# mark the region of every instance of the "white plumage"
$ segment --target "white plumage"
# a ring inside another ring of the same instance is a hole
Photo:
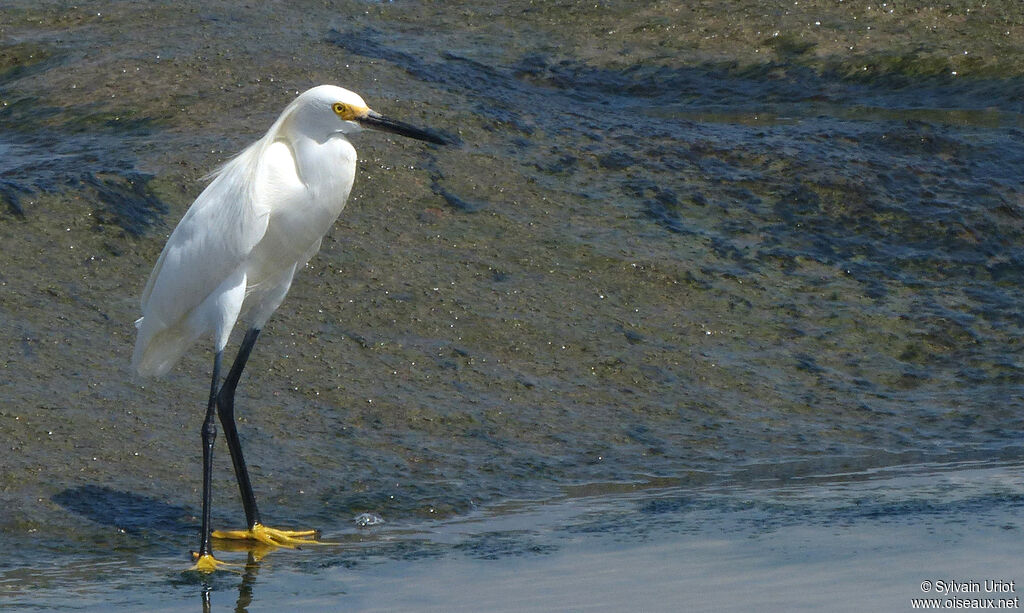
[[[318,250],[320,241],[344,207],[354,180],[357,154],[346,136],[362,129],[354,121],[340,121],[331,104],[339,101],[356,109],[367,108],[360,96],[335,86],[321,86],[305,92],[290,104],[265,135],[223,166],[174,229],[150,277],[141,300],[143,316],[137,321],[138,335],[132,362],[138,374],[163,376],[202,335],[212,333],[217,351],[223,349],[239,315],[253,327],[261,328],[283,300],[295,274]]]

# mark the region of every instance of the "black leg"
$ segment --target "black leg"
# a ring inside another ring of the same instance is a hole
[[[201,541],[199,553],[200,557],[212,554],[210,543],[211,505],[212,493],[212,462],[213,448],[217,433],[216,423],[214,417],[214,408],[216,404],[222,357],[222,352],[218,351],[215,355],[210,395],[206,414],[201,433],[203,448],[203,484],[202,507]]]
[[[247,332],[242,342],[237,356],[226,379],[217,396],[217,409],[231,456],[249,528],[261,522],[259,513],[244,459],[234,419],[234,398],[236,387],[254,345],[260,332],[259,328],[251,328]]]

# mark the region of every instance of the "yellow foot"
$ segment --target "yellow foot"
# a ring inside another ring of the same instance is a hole
[[[225,567],[230,566],[238,566],[235,564],[229,564],[216,559],[210,554],[199,555],[193,551],[193,557],[196,561],[194,565],[187,570],[205,573],[212,573]]]
[[[297,548],[303,545],[326,545],[333,544],[316,540],[317,530],[283,530],[267,527],[258,523],[248,530],[239,530],[225,531],[215,530],[211,534],[214,538],[223,539],[239,539],[257,541],[268,545],[280,547]]]

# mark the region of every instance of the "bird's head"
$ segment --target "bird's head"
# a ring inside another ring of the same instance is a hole
[[[307,135],[318,140],[326,139],[336,134],[353,135],[366,129],[388,132],[436,144],[448,144],[445,139],[435,133],[384,116],[370,109],[363,99],[357,93],[332,85],[321,85],[302,93],[290,106],[290,111],[283,114],[290,116],[293,125]]]

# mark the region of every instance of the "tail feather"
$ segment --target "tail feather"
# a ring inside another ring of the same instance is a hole
[[[163,376],[172,368],[199,337],[182,321],[170,327],[148,321],[144,316],[135,322],[138,329],[137,340],[132,358],[132,367],[141,377]]]

